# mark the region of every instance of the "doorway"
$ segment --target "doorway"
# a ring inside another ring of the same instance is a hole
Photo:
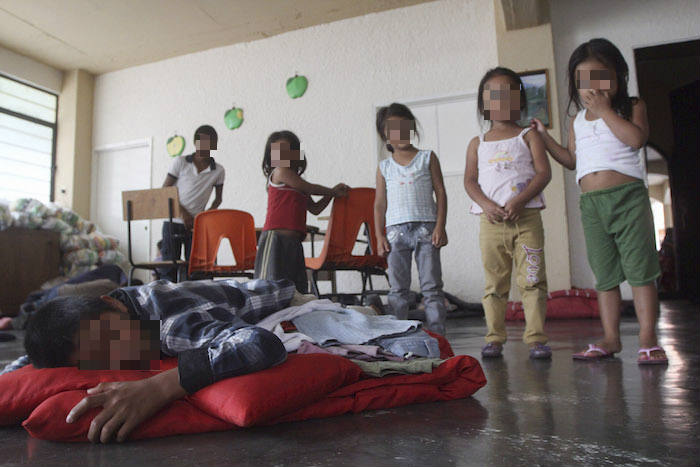
[[[634,53],[640,97],[646,102],[650,126],[649,147],[661,156],[654,159],[647,158],[647,165],[650,176],[658,182],[659,187],[650,184],[650,195],[662,204],[670,204],[670,209],[656,205],[658,213],[663,213],[665,239],[661,240],[662,286],[665,280],[668,289],[667,296],[686,298],[698,303],[698,203],[700,198],[698,184],[698,161],[700,157],[698,138],[700,128],[698,103],[700,84],[700,40],[692,40],[635,49]],[[668,248],[664,252],[664,243]]]
[[[151,138],[102,146],[94,150],[91,207],[91,218],[102,232],[119,239],[119,249],[126,257],[128,246],[127,222],[123,220],[122,199],[121,191],[147,189],[151,187]],[[132,221],[132,246],[133,258],[135,262],[151,261],[151,220]],[[150,271],[137,270],[133,276],[145,283],[151,282]]]

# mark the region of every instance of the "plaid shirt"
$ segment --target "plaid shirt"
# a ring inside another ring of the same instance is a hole
[[[110,295],[124,303],[134,319],[147,320],[160,320],[161,352],[168,356],[177,356],[181,385],[189,394],[224,378],[255,372],[278,364],[286,360],[286,352],[280,340],[272,333],[253,325],[271,314],[288,306],[294,294],[295,285],[289,280],[271,281],[259,279],[243,283],[232,280],[172,283],[164,280],[156,281],[146,285],[127,287],[115,290]],[[3,372],[11,371],[29,363],[25,355],[7,366]]]

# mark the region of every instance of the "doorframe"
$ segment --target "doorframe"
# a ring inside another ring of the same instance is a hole
[[[91,177],[90,216],[92,220],[96,220],[97,216],[97,207],[95,201],[97,197],[97,168],[98,166],[97,161],[99,156],[110,152],[138,148],[148,148],[147,175],[149,182],[149,189],[153,187],[152,177],[153,165],[153,137],[147,137],[121,142],[105,144],[93,148],[91,166]],[[152,221],[148,220],[149,235],[148,242],[148,258],[152,258],[152,244],[153,242]]]

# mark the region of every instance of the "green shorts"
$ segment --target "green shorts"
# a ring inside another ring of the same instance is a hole
[[[581,194],[580,207],[589,263],[596,278],[596,289],[603,291],[612,289],[626,280],[632,286],[641,286],[649,284],[660,276],[660,266],[656,249],[653,217],[647,188],[642,181],[638,181]]]

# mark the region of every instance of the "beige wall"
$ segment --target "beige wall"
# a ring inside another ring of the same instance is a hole
[[[94,76],[82,70],[72,70],[65,73],[62,88],[59,97],[57,129],[56,165],[55,184],[55,202],[64,207],[72,209],[85,219],[89,217],[90,200],[92,133],[92,116],[93,104]]]
[[[510,68],[517,72],[547,69],[549,77],[550,106],[552,127],[549,131],[555,139],[560,140],[559,113],[551,25],[548,23],[538,26],[508,31],[505,24],[504,13],[501,0],[494,0],[494,7],[499,65]],[[552,180],[544,191],[547,208],[542,212],[546,238],[545,257],[549,289],[554,290],[569,289],[571,284],[570,259],[563,168],[551,158]]]
[[[2,47],[0,47],[0,72],[15,79],[22,81],[55,93],[60,93],[62,85],[63,75],[62,71],[24,56]]]

